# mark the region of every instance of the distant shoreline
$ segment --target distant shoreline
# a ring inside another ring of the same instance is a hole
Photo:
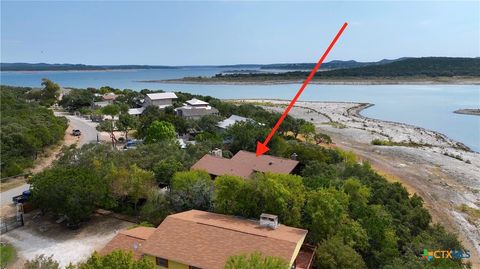
[[[102,69],[98,69],[96,70],[0,70],[0,72],[19,73],[35,73],[54,72],[100,72],[125,71],[140,70],[138,69],[114,69],[108,70]]]
[[[434,78],[321,78],[317,80],[312,80],[310,84],[337,85],[443,85],[480,85],[480,77],[436,77]],[[301,84],[304,80],[300,79],[282,80],[250,80],[246,79],[234,80],[223,80],[211,78],[190,78],[175,79],[151,80],[141,80],[135,82],[152,83],[181,84],[221,85],[270,85],[293,84]]]
[[[454,113],[459,114],[471,115],[480,116],[480,109],[457,109],[459,110],[455,110]]]

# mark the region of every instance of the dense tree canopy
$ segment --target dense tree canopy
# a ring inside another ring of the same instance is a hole
[[[67,120],[63,117],[55,117],[52,111],[38,104],[27,99],[27,93],[32,89],[5,86],[1,86],[0,90],[1,108],[0,128],[2,156],[1,161],[1,177],[21,174],[24,169],[30,167],[40,151],[44,150],[48,146],[53,145],[63,138],[67,127]]]
[[[76,224],[84,220],[89,218],[97,206],[105,205],[109,194],[107,182],[102,179],[95,171],[79,167],[54,167],[36,175],[32,180],[32,193],[34,201],[38,206],[46,211],[49,211],[59,216],[66,216],[69,223]]]
[[[174,174],[171,184],[171,202],[174,210],[179,211],[183,211],[191,209],[209,210],[211,207],[211,200],[213,184],[209,174],[203,171],[198,171],[195,170],[191,171],[178,172]]]
[[[269,213],[278,215],[286,225],[300,226],[301,220],[301,213],[305,198],[302,180],[299,176],[275,174],[268,173],[266,174],[259,173],[252,179],[247,181],[241,178],[226,175],[217,177],[215,181],[214,198],[214,207],[217,212],[226,214],[239,215],[251,218],[258,218],[261,213]]]

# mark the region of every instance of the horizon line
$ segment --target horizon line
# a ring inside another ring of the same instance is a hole
[[[202,67],[209,67],[228,66],[251,65],[261,65],[284,64],[315,64],[315,62],[282,62],[260,63],[244,63],[222,64],[189,64],[179,65],[157,64],[95,64],[73,63],[68,63],[34,62],[27,62],[17,61],[15,62],[0,62],[0,64],[28,64],[33,65],[37,64],[58,65],[72,65],[95,66],[141,66],[164,67],[195,67],[193,66]],[[343,62],[354,61],[360,63],[369,63],[378,62],[386,60],[391,60],[389,61],[411,58],[466,58],[473,59],[480,58],[480,56],[473,57],[457,56],[421,56],[417,57],[403,56],[405,57],[391,58],[384,58],[379,60],[373,61],[360,61],[352,59],[348,60],[340,60],[336,59],[326,62],[327,63],[338,61]]]

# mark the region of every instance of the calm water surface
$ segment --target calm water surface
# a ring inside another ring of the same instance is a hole
[[[452,113],[455,109],[480,107],[480,87],[471,85],[374,85],[370,86],[344,85],[309,85],[302,95],[301,100],[312,101],[347,101],[372,103],[376,105],[367,109],[362,114],[368,117],[411,124],[440,132],[452,138],[465,144],[476,151],[480,151],[480,117]],[[138,90],[146,88],[182,91],[213,96],[219,98],[276,98],[291,99],[300,86],[296,84],[276,85],[203,85],[148,83],[139,81],[144,80],[150,80],[176,78],[187,76],[209,76],[232,68],[202,67],[188,68],[147,70],[102,71],[77,72],[73,71],[60,72],[56,71],[38,72],[1,72],[1,83],[7,85],[39,87],[41,79],[45,77],[54,81],[65,87],[75,87],[79,88],[107,86],[118,88],[126,88]]]

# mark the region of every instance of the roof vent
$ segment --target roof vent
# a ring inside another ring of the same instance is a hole
[[[260,226],[263,227],[267,227],[272,229],[276,229],[278,226],[279,225],[278,220],[278,216],[270,214],[262,213],[260,217]]]
[[[269,162],[269,165],[273,165],[273,162]]]

